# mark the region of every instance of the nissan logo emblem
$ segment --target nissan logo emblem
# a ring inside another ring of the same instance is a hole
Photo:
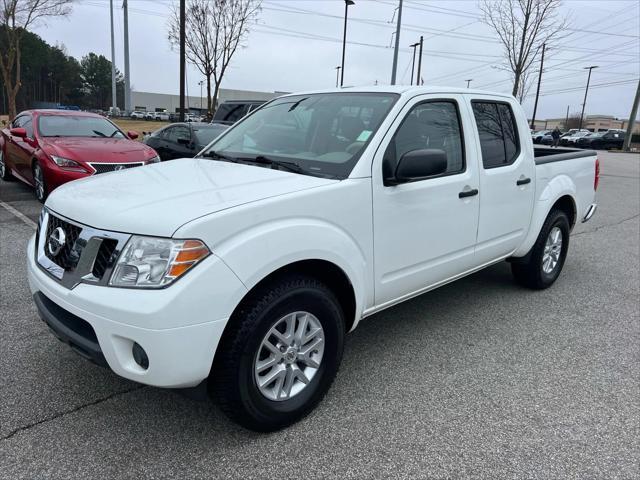
[[[50,235],[48,241],[47,246],[49,253],[53,256],[57,256],[64,247],[66,243],[66,236],[65,232],[61,227],[57,227]]]

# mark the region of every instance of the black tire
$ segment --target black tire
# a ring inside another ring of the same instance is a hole
[[[44,204],[48,196],[49,192],[45,177],[42,168],[39,164],[37,160],[35,160],[32,167],[33,171],[34,183],[34,192],[36,197],[38,201]],[[36,175],[38,175],[38,169],[41,175],[42,183],[42,189],[39,188],[38,183],[36,179]]]
[[[297,274],[289,274],[276,279],[250,296],[233,315],[218,348],[210,382],[210,392],[223,411],[229,418],[248,429],[263,432],[274,431],[293,424],[311,412],[322,399],[330,387],[337,373],[342,358],[345,330],[344,314],[336,297],[328,287],[314,278]],[[265,336],[278,321],[290,313],[300,311],[308,312],[315,316],[322,326],[324,337],[324,351],[320,365],[308,384],[297,394],[286,400],[271,400],[261,393],[254,375],[255,363]]]
[[[523,258],[527,260],[518,261],[516,258],[511,262],[511,270],[516,281],[523,286],[533,289],[545,289],[551,286],[556,280],[562,270],[565,261],[569,246],[570,232],[570,226],[567,214],[560,210],[552,210],[549,214],[543,225],[539,235],[534,245],[528,254]],[[562,235],[562,244],[559,257],[556,266],[549,272],[545,272],[543,265],[543,259],[547,240],[551,232],[555,227],[559,228]]]
[[[0,150],[0,178],[5,181],[9,181],[13,179],[13,177],[9,170],[9,169],[6,164],[6,157],[1,147]]]

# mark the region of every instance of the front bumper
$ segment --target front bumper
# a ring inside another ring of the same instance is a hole
[[[205,260],[182,279],[168,288],[157,290],[139,290],[80,284],[69,290],[39,268],[34,257],[34,236],[28,246],[28,276],[30,288],[41,316],[59,338],[73,347],[76,352],[97,363],[108,366],[118,375],[140,383],[166,388],[186,388],[196,386],[209,375],[216,349],[230,315],[246,291],[244,286],[222,261],[213,255]],[[133,349],[135,342],[142,347],[148,357],[149,368],[144,369],[134,360]]]

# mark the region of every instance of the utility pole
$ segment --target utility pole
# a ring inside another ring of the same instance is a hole
[[[421,67],[422,63],[423,47],[423,36],[420,36],[419,47],[418,69],[417,72],[416,85],[420,85],[421,83]]]
[[[629,119],[623,146],[623,151],[629,151],[633,130],[633,128],[637,114],[640,101],[640,80],[639,80],[637,89],[631,113]]]
[[[340,87],[342,87],[344,82],[344,69],[345,57],[346,45],[347,25],[348,7],[356,3],[352,0],[345,0],[345,6],[344,27],[343,38],[342,57],[341,68]]]
[[[116,78],[115,55],[114,26],[113,1],[114,0],[110,0],[110,17],[111,39],[111,62],[112,84],[112,114],[115,114],[115,110],[117,106],[116,87]]]
[[[401,23],[402,11],[403,0],[399,0],[398,14],[396,31],[395,40],[395,46],[393,60],[391,81],[391,85],[396,85],[396,78],[398,57],[400,36]]]
[[[568,125],[569,110],[570,106],[568,104],[567,107],[565,121],[564,128],[567,130],[569,130]]]
[[[336,68],[335,66],[336,74],[336,88],[338,88],[340,79],[340,74],[341,66],[337,66]]]
[[[413,58],[412,63],[411,78],[410,85],[413,85],[413,81],[415,68],[415,64],[416,48],[421,43],[417,42],[409,46],[414,49],[413,50]],[[417,85],[418,81],[416,81]]]
[[[200,114],[202,114],[203,104],[202,99],[203,101],[203,92],[202,94],[203,88],[204,80],[202,80],[198,82],[198,84],[200,87]]]
[[[180,42],[179,51],[179,67],[180,73],[179,94],[180,98],[179,105],[180,110],[179,115],[179,121],[184,123],[185,117],[185,85],[186,67],[185,44],[185,20],[186,0],[180,0],[179,23],[179,27],[180,31],[179,36],[179,44]]]
[[[582,106],[582,110],[580,119],[579,130],[581,130],[583,125],[583,121],[588,91],[590,80],[591,73],[593,69],[598,68],[598,66],[590,66],[588,67],[584,67],[584,69],[588,69],[589,70],[587,83],[586,86],[584,100]]]
[[[546,45],[543,42],[542,49],[541,61],[540,65],[538,81],[534,106],[533,114],[531,122],[531,129],[535,131],[535,119],[536,115],[541,83],[541,79],[543,71],[544,57]]]
[[[127,114],[131,113],[131,100],[130,77],[129,50],[129,42],[128,19],[128,0],[123,0],[124,34],[124,58],[125,62],[124,67],[125,84],[124,97],[124,106]]]
[[[473,79],[468,79],[464,80],[467,82],[467,89],[470,88],[470,84],[472,80],[473,82]]]

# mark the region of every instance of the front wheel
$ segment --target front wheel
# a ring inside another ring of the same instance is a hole
[[[35,193],[37,199],[42,203],[44,203],[48,195],[48,191],[46,182],[42,168],[36,160],[33,167],[33,173]]]
[[[221,342],[212,373],[212,393],[227,416],[246,428],[257,431],[273,431],[287,426],[306,416],[321,400],[330,387],[337,372],[342,358],[345,328],[344,316],[339,303],[329,288],[316,279],[301,275],[287,275],[260,289],[233,316]]]
[[[12,179],[12,176],[5,162],[6,162],[3,150],[0,147],[0,178],[3,180],[8,181]]]
[[[552,210],[548,216],[534,245],[523,261],[514,260],[511,264],[512,272],[516,281],[524,286],[534,289],[546,289],[555,282],[563,268],[569,246],[570,226],[567,215],[561,210]]]

